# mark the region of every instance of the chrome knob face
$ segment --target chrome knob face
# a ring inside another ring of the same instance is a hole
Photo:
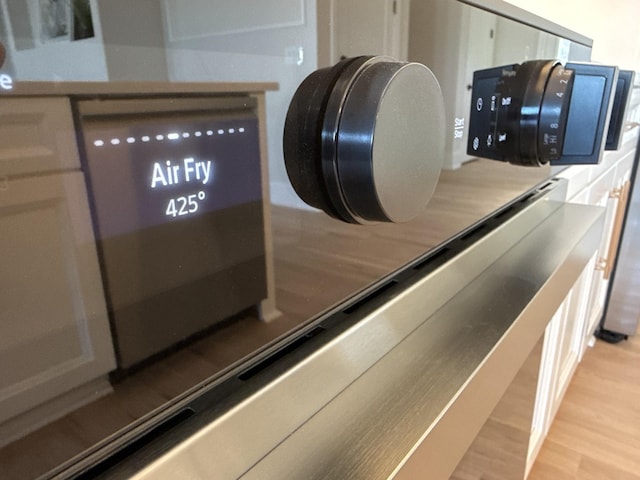
[[[343,221],[362,224],[373,222],[405,222],[421,214],[432,195],[441,170],[444,153],[445,112],[440,87],[431,71],[422,64],[399,62],[387,57],[358,57],[345,60],[333,67],[314,72],[302,83],[292,99],[286,119],[284,137],[284,153],[287,172],[297,194],[307,203]]]

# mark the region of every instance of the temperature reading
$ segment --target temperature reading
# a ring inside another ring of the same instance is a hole
[[[204,200],[206,197],[205,191],[201,191],[196,194],[187,195],[169,199],[164,215],[172,217],[183,216],[193,214],[197,212],[199,208],[199,202]]]

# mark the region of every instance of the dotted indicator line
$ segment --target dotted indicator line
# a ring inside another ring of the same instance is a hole
[[[105,139],[98,139],[93,142],[94,146],[101,147],[110,145],[117,146],[123,144],[134,144],[138,142],[145,143],[153,142],[154,141],[159,142],[167,140],[171,141],[175,141],[181,138],[186,139],[193,137],[199,138],[206,136],[210,137],[215,135],[238,134],[242,134],[246,131],[244,127],[237,128],[219,129],[217,131],[209,130],[198,130],[190,132],[171,132],[164,134],[159,134],[154,136],[144,135],[139,137],[129,136],[129,137]]]

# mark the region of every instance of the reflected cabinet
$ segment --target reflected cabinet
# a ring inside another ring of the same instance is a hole
[[[2,100],[0,135],[0,248],[3,254],[0,288],[1,317],[0,330],[0,424],[30,410],[30,419],[1,425],[2,442],[11,441],[14,436],[23,434],[108,391],[106,375],[115,365],[115,361],[83,174],[80,170],[68,103],[64,99],[32,100]],[[63,394],[68,397],[54,406],[36,408]],[[91,383],[82,393],[76,389]]]

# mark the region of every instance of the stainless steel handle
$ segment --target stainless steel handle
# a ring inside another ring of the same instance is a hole
[[[448,477],[544,331],[546,325],[598,247],[603,226],[604,210],[598,207],[539,201],[450,261],[379,308],[273,382],[242,401],[228,413],[203,426],[197,435],[174,448],[136,476],[138,480],[161,478],[171,471],[195,478],[327,478],[360,479],[414,478],[412,471],[428,471],[431,479]]]

